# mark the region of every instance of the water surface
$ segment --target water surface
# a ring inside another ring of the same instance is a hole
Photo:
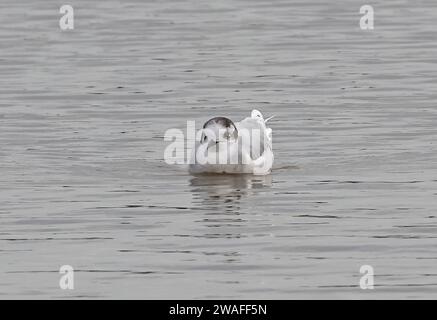
[[[0,15],[0,298],[168,298],[283,298],[437,298],[437,126],[437,3],[433,1],[375,1],[375,31],[359,30],[361,1],[269,1],[265,0],[183,1],[69,1],[75,10],[75,30],[61,31],[58,24],[60,3],[56,1],[4,1]],[[167,165],[163,160],[165,130],[172,128],[185,129],[187,119],[197,121],[199,126],[213,116],[227,116],[237,121],[248,115],[252,107],[276,116],[272,122],[275,157],[274,171],[269,177],[237,176],[190,176],[183,167]],[[75,290],[59,289],[59,266],[68,264],[75,268]],[[360,265],[373,265],[375,273],[375,290],[359,289]]]

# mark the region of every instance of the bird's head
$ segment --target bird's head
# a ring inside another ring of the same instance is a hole
[[[201,144],[208,144],[208,147],[217,144],[221,142],[230,142],[237,141],[238,137],[238,131],[234,123],[230,119],[223,117],[216,117],[209,120],[204,124],[200,141]]]

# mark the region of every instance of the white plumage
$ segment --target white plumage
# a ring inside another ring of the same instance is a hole
[[[203,173],[251,174],[260,175],[270,174],[274,158],[272,148],[272,129],[266,126],[266,122],[272,118],[264,119],[261,113],[257,110],[253,110],[250,116],[239,122],[234,123],[227,118],[222,117],[218,117],[208,120],[198,134],[199,139],[197,139],[190,163],[189,170],[192,174]]]

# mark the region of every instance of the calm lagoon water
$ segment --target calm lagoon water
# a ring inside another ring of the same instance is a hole
[[[0,15],[0,298],[132,298],[137,299],[224,298],[334,299],[437,298],[437,3],[433,1],[373,1],[376,29],[364,32],[359,27],[361,1],[269,1],[265,0],[183,1],[68,1],[75,9],[75,30],[59,30],[59,1],[4,1]],[[237,121],[248,115],[252,107],[276,118],[272,120],[275,160],[273,173],[267,177],[241,176],[190,176],[182,166],[169,166],[163,161],[164,133],[168,128],[185,128],[187,120],[195,120],[199,126],[213,116],[223,115]],[[359,286],[361,265],[372,265],[375,272],[375,290],[362,290]],[[60,265],[74,266],[75,290],[59,289]]]

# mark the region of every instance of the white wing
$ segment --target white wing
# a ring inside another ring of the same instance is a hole
[[[266,148],[269,148],[271,151],[272,146],[271,141],[271,129],[266,127],[263,119],[248,118],[236,123],[237,128],[239,136],[239,142],[242,147],[242,151],[248,153],[253,161],[261,156],[262,156]]]

